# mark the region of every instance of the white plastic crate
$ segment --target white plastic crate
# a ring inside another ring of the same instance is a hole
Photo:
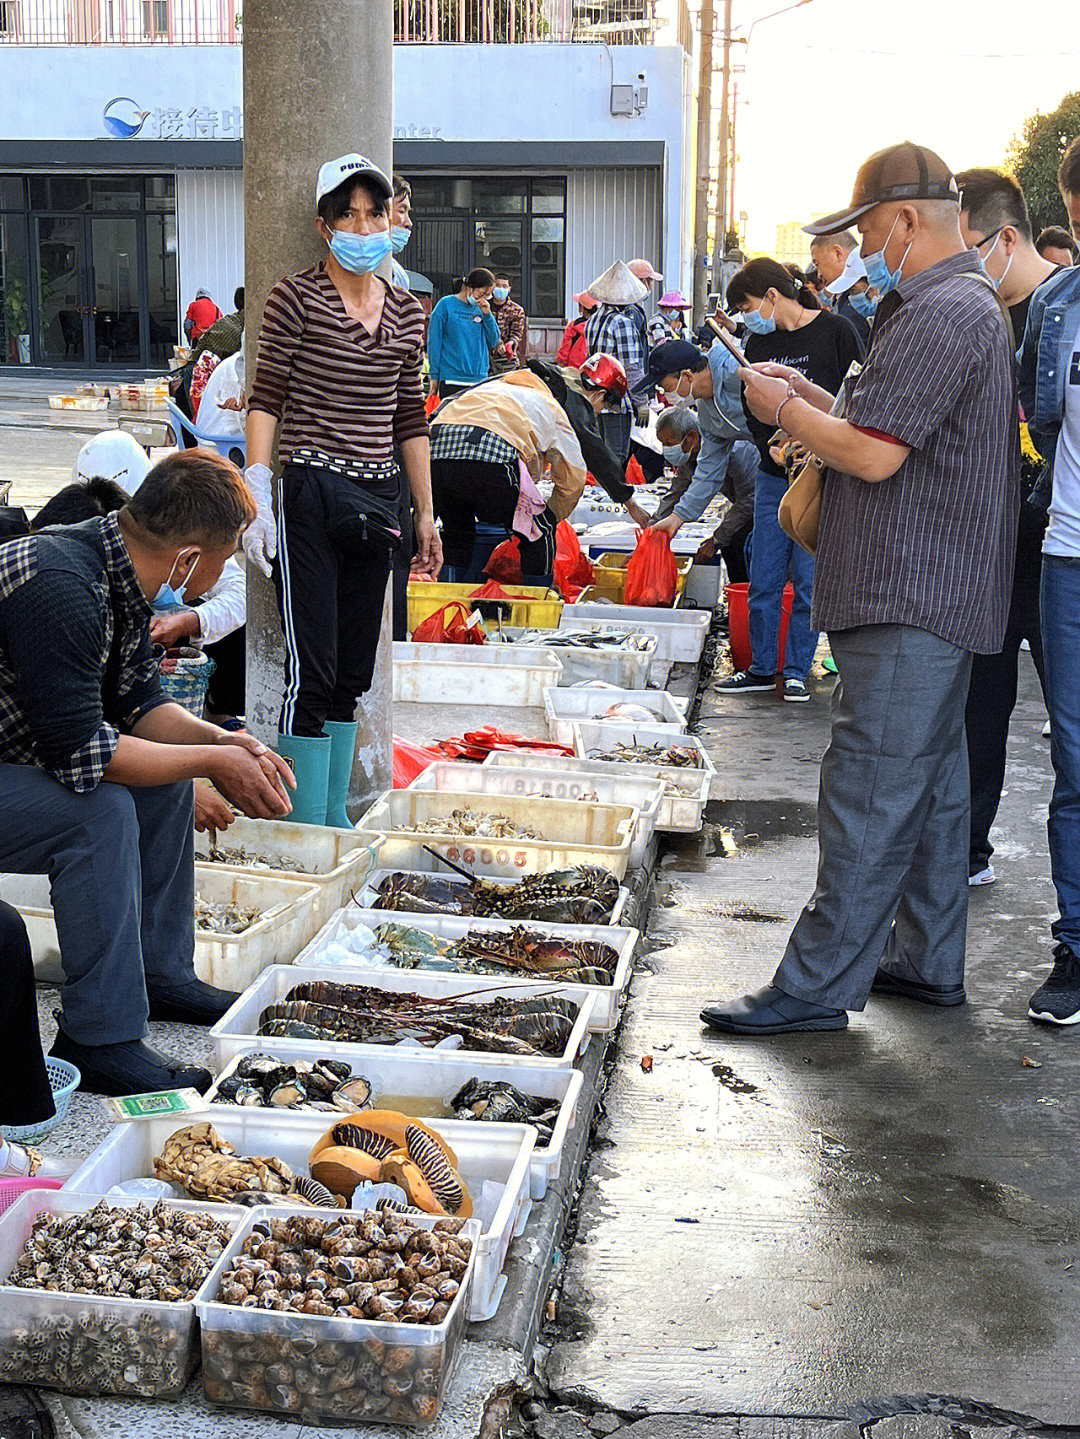
[[[448,885],[464,885],[468,882],[459,875],[446,871],[441,862],[424,852],[420,857],[424,863],[397,870],[381,868],[370,873],[364,886],[357,897],[361,905],[387,915],[413,913],[413,911],[384,909],[379,906],[379,885],[393,873],[416,874],[439,873]],[[624,886],[620,886],[617,898],[610,915],[603,923],[609,926],[621,924],[623,915],[630,900],[630,891]],[[557,764],[574,763],[576,773],[580,767],[578,761],[549,756],[551,763],[544,767],[554,769],[557,758]],[[485,762],[485,767],[491,763],[490,759]],[[521,922],[532,922],[526,919]]]
[[[684,597],[684,606],[701,610],[713,610],[719,603],[723,568],[719,555],[712,561],[697,561],[691,569]]]
[[[212,862],[212,868],[242,875],[290,880],[317,886],[319,891],[316,907],[318,923],[323,924],[358,889],[375,862],[382,837],[349,829],[240,817],[217,836],[221,848],[243,849],[275,859],[284,859],[303,865],[302,869],[281,870],[262,865],[232,865],[227,862]],[[195,837],[196,860],[209,866],[209,836],[197,833]]]
[[[363,985],[397,993],[414,993],[426,997],[474,997],[477,1003],[493,1002],[498,996],[480,977],[437,976],[414,971],[390,971],[352,970],[339,966],[307,966],[301,971],[292,965],[270,967],[242,994],[209,1032],[218,1069],[262,1037],[258,1035],[259,1016],[267,1007],[282,1000],[295,985],[319,979]],[[404,1042],[396,1046],[368,1043],[332,1043],[329,1052],[362,1069],[362,1062],[396,1049],[437,1062],[444,1053],[457,1059],[467,1054],[473,1064],[485,1072],[489,1065],[517,1065],[519,1061],[552,1069],[572,1067],[590,1041],[593,999],[592,994],[581,1003],[564,1051],[557,1055],[519,1055],[452,1048],[440,1049]],[[311,1045],[311,1038],[269,1037],[281,1053],[300,1053]],[[524,984],[516,988],[515,996],[522,999],[547,994],[548,986]]]
[[[194,965],[197,978],[223,989],[243,990],[269,965],[290,963],[320,927],[319,907],[320,889],[314,883],[216,866],[195,865],[195,891],[212,902],[234,902],[245,907],[259,906],[263,916],[240,934],[211,933],[196,928]],[[36,979],[43,982],[62,983],[64,978],[47,876],[3,874],[0,878],[0,897],[18,909],[28,926]]]
[[[606,711],[619,702],[642,706],[653,715],[655,724],[683,734],[686,730],[685,712],[667,691],[641,691],[610,689],[548,689],[543,697],[549,737],[560,743],[572,745],[574,721],[595,720],[599,723],[627,723],[614,719],[608,720],[601,718]]]
[[[542,1147],[538,1139],[530,1160],[530,1182],[532,1199],[543,1199],[549,1184],[559,1173],[566,1138],[575,1125],[584,1077],[579,1069],[560,1069],[519,1061],[508,1064],[490,1064],[479,1070],[467,1053],[442,1051],[437,1058],[427,1051],[393,1047],[385,1048],[377,1055],[371,1055],[356,1064],[355,1071],[372,1085],[372,1108],[400,1108],[403,1098],[417,1101],[409,1109],[430,1124],[441,1118],[456,1093],[471,1079],[508,1083],[529,1096],[558,1103],[558,1113],[549,1142]],[[207,1093],[205,1102],[215,1106],[218,1087],[235,1069],[244,1054],[257,1052],[281,1059],[283,1063],[332,1057],[335,1047],[312,1041],[298,1042],[298,1049],[285,1054],[275,1039],[250,1040],[247,1047],[230,1061]],[[491,1122],[463,1121],[489,1126]],[[218,1105],[230,1110],[236,1106]],[[391,1102],[384,1105],[382,1095]]]
[[[628,762],[610,762],[579,757],[572,760],[576,774],[584,775],[601,783],[605,780],[619,784],[636,781],[645,778],[659,783],[670,782],[678,786],[677,792],[665,787],[657,810],[656,829],[660,832],[696,832],[701,828],[704,808],[710,793],[710,783],[714,770],[710,763],[708,768],[689,768],[645,765]],[[523,757],[510,753],[492,753],[484,767],[515,770]],[[553,757],[546,757],[541,763],[554,770],[560,762]],[[606,722],[601,728],[606,729],[612,727]]]
[[[105,1393],[148,1398],[177,1398],[186,1386],[197,1360],[194,1298],[174,1303],[26,1289],[2,1283],[10,1276],[38,1213],[72,1216],[93,1209],[105,1192],[88,1189],[76,1193],[67,1186],[62,1191],[30,1190],[20,1195],[0,1218],[0,1359],[19,1358],[18,1382],[90,1395]],[[62,1318],[80,1327],[85,1350],[83,1366],[88,1376],[87,1384],[58,1383],[55,1354],[50,1343],[34,1344],[33,1337]],[[158,1325],[157,1352],[142,1357],[145,1352],[124,1341],[142,1318]],[[215,1205],[215,1217],[236,1227],[247,1214],[237,1206]],[[129,1197],[110,1197],[106,1203],[117,1209],[133,1209],[139,1201]],[[187,1212],[204,1207],[167,1199],[168,1207]],[[105,1366],[120,1354],[129,1362],[118,1372]],[[100,1383],[89,1379],[91,1369],[101,1374]],[[160,1363],[162,1371],[155,1377],[154,1368]]]
[[[554,799],[629,805],[638,810],[639,817],[629,857],[629,866],[636,869],[644,863],[646,850],[654,835],[662,788],[645,780],[628,782],[609,776],[602,780],[563,767],[574,764],[574,760],[560,756],[551,756],[559,765],[511,770],[495,768],[490,763],[496,751],[480,766],[470,763],[436,762],[420,773],[408,788],[420,790],[449,790],[462,793]],[[586,693],[582,691],[559,689],[545,692],[552,696],[567,696]],[[648,692],[636,690],[620,692],[635,699]],[[572,731],[562,743],[573,744]]]
[[[485,1179],[504,1185],[504,1192],[492,1222],[479,1238],[477,1265],[470,1316],[477,1321],[493,1316],[506,1283],[500,1276],[512,1237],[524,1226],[530,1207],[529,1170],[537,1132],[527,1125],[488,1125],[467,1121],[437,1120],[430,1125],[442,1135],[458,1155],[460,1173],[476,1202]],[[277,1156],[299,1175],[308,1175],[308,1157],[315,1144],[339,1118],[325,1114],[310,1115],[277,1110],[217,1106],[208,1117],[216,1130],[241,1155]],[[117,1125],[68,1180],[63,1193],[105,1194],[116,1183],[139,1177],[154,1177],[153,1161],[170,1135],[199,1118],[170,1116]],[[214,1210],[220,1206],[200,1202],[200,1207]]]
[[[546,651],[555,655],[562,663],[561,687],[598,680],[623,688],[642,689],[648,685],[653,664],[657,657],[655,642],[652,637],[644,650],[620,649],[595,650],[558,644],[557,638],[559,630],[552,632],[552,643],[546,647]],[[513,643],[520,629],[504,628],[502,641],[496,632],[489,635],[489,644]],[[513,646],[530,652],[533,646]]]
[[[606,551],[632,553],[636,547],[637,539],[640,532],[636,525],[612,516],[601,516],[579,536],[579,542],[591,560]],[[671,553],[682,557],[695,555],[702,542],[713,534],[717,522],[707,523],[704,518],[700,521],[684,525],[671,540]]]
[[[393,698],[396,703],[469,704],[503,707],[541,707],[545,687],[559,684],[563,665],[555,654],[544,648],[461,646],[430,643],[395,642],[393,646]]]
[[[693,663],[700,659],[711,623],[711,615],[704,611],[587,603],[565,607],[557,633],[588,631],[595,627],[610,629],[642,629],[657,639],[656,659],[677,663]]]
[[[590,1026],[590,1032],[608,1032],[614,1028],[630,976],[632,960],[640,934],[636,929],[603,926],[511,921],[436,915],[389,914],[383,910],[359,909],[351,906],[333,917],[297,958],[294,968],[342,968],[324,959],[327,947],[344,939],[361,925],[373,930],[383,923],[394,923],[446,939],[460,939],[472,930],[501,934],[522,925],[540,934],[572,941],[596,941],[614,948],[619,956],[610,986],[570,982],[538,975],[526,975],[508,970],[492,974],[476,974],[466,970],[448,973],[423,969],[401,969],[375,953],[357,953],[351,966],[379,973],[422,974],[434,980],[458,979],[467,975],[486,990],[515,991],[524,983],[532,991],[539,987],[580,1004],[590,995],[594,997]]]
[[[475,794],[407,789],[388,792],[359,819],[359,828],[387,836],[379,858],[385,867],[413,868],[416,855],[433,849],[439,856],[489,876],[510,877],[586,864],[603,866],[620,880],[625,876],[638,815],[631,806],[595,804],[504,796],[491,809],[543,835],[540,839],[519,838],[489,839],[417,831],[416,824],[450,815],[452,809],[479,808]]]
[[[313,1211],[275,1207],[254,1208],[216,1265],[196,1300],[202,1340],[202,1384],[208,1401],[226,1408],[289,1416],[295,1433],[344,1422],[367,1429],[372,1421],[426,1428],[437,1421],[459,1359],[478,1263],[479,1221],[467,1220],[459,1234],[473,1245],[459,1288],[441,1324],[403,1324],[341,1316],[313,1316],[217,1303],[222,1276],[256,1224],[298,1213],[309,1218]],[[301,1364],[313,1354],[327,1353],[331,1346],[356,1368],[354,1382],[346,1392],[336,1386],[338,1370],[322,1371],[322,1377],[302,1388],[280,1385],[280,1365]],[[410,1398],[396,1400],[403,1407],[391,1410],[382,1391],[387,1369],[400,1379],[404,1362],[416,1377],[406,1386]],[[218,1425],[222,1433],[257,1432],[268,1427],[257,1422]],[[415,1216],[414,1223],[422,1229],[435,1226],[435,1216]],[[373,1366],[371,1353],[386,1357],[381,1371]],[[418,1412],[418,1398],[423,1403],[423,1419]],[[340,1433],[361,1433],[355,1426]],[[245,1380],[236,1384],[242,1366]]]

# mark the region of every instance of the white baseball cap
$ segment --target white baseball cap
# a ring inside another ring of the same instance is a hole
[[[375,189],[388,201],[392,196],[392,185],[384,171],[368,158],[357,153],[350,153],[324,163],[319,169],[315,197],[316,210],[324,197],[348,179],[373,181]]]
[[[836,297],[846,293],[861,279],[866,278],[866,267],[857,245],[848,254],[844,269],[838,277],[825,287],[825,292],[831,296]]]
[[[80,483],[93,478],[103,478],[114,481],[130,496],[134,495],[151,467],[149,458],[131,434],[118,430],[109,430],[98,434],[86,442],[79,451],[73,470],[73,480]]]

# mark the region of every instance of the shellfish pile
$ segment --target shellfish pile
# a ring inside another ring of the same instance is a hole
[[[441,1324],[449,1315],[465,1277],[472,1246],[460,1233],[463,1220],[437,1219],[434,1229],[418,1228],[405,1214],[368,1212],[330,1220],[302,1217],[257,1221],[239,1253],[222,1274],[217,1303],[291,1315],[287,1328],[203,1329],[204,1392],[215,1403],[298,1415],[302,1419],[382,1420],[413,1425],[429,1423],[437,1416],[444,1379],[460,1329],[452,1322],[446,1339],[424,1336],[423,1328]],[[318,1317],[390,1322],[417,1327],[416,1343],[389,1343],[362,1327],[352,1341],[338,1337],[317,1324]],[[464,1294],[457,1305],[461,1325],[464,1321]]]
[[[620,741],[610,750],[589,750],[588,759],[612,762],[637,763],[673,767],[701,767],[701,757],[699,751],[689,745],[676,743],[666,745],[660,742],[651,744]]]
[[[348,1201],[360,1182],[395,1184],[404,1192],[408,1205],[427,1214],[468,1218],[472,1213],[472,1199],[457,1169],[457,1155],[441,1135],[421,1121],[388,1109],[354,1115],[334,1125],[315,1145],[308,1160],[312,1178]]]
[[[308,873],[307,865],[288,856],[272,856],[253,851],[248,851],[244,846],[235,847],[220,845],[213,841],[206,852],[202,852],[201,846],[196,849],[196,861],[226,865],[233,868],[256,868],[299,873]]]
[[[195,901],[195,923],[197,928],[216,933],[237,934],[242,932],[258,921],[262,912],[256,907],[244,907],[232,902],[211,902],[196,892]]]
[[[434,913],[569,923],[607,923],[619,898],[619,883],[609,871],[599,866],[583,865],[541,874],[525,875],[517,882],[502,882],[474,876],[465,882],[455,877],[434,873],[393,872],[381,879],[374,907],[403,912]]]
[[[499,813],[465,808],[454,808],[446,816],[436,816],[408,826],[412,832],[421,833],[486,838],[516,838],[539,839],[544,837],[528,826],[517,824],[507,816]]]
[[[74,1215],[42,1213],[37,1218],[7,1284],[22,1289],[106,1298],[183,1303],[192,1298],[227,1245],[232,1226],[207,1214],[186,1213],[164,1204],[112,1207],[103,1200],[87,1213]],[[0,1337],[0,1382],[44,1385],[79,1394],[113,1393],[149,1397],[179,1394],[191,1371],[190,1320],[160,1311],[122,1315],[97,1305],[72,1303],[62,1312],[46,1312],[25,1321],[6,1322]]]
[[[507,1082],[485,1080],[473,1077],[455,1094],[450,1103],[456,1119],[532,1124],[538,1131],[538,1145],[544,1146],[550,1143],[559,1108],[557,1101],[527,1095]]]
[[[505,932],[471,930],[460,939],[444,939],[419,929],[388,922],[379,926],[375,932],[383,953],[396,967],[450,972],[509,973],[558,978],[566,981],[610,986],[618,958],[617,951],[610,945],[588,940],[563,940],[516,926]]]
[[[308,1204],[320,1207],[337,1207],[340,1203],[324,1186],[304,1176],[298,1176],[281,1160],[275,1157],[243,1157],[205,1120],[177,1130],[166,1140],[161,1154],[153,1160],[155,1178],[178,1183],[194,1198],[250,1205],[284,1203],[295,1205]]]
[[[243,1056],[232,1073],[219,1082],[214,1102],[250,1107],[269,1107],[303,1111],[354,1112],[371,1106],[372,1086],[363,1076],[355,1075],[347,1062],[324,1057],[314,1062],[299,1060],[286,1062],[266,1054],[256,1053]]]
[[[226,1246],[232,1226],[205,1214],[179,1211],[159,1202],[152,1210],[143,1204],[130,1208],[111,1207],[103,1200],[87,1213],[74,1215],[39,1213],[7,1284],[23,1289],[180,1303],[193,1296]]]
[[[406,1038],[431,1047],[450,1037],[460,1037],[462,1049],[529,1055],[562,1055],[569,1041],[579,1007],[554,994],[525,1000],[494,996],[475,1003],[466,997],[439,998],[412,993],[396,993],[369,986],[314,979],[294,985],[280,1001],[265,1008],[259,1016],[258,1035],[368,1044],[397,1044]]]

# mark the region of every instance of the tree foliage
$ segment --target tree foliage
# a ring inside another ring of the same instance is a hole
[[[1058,188],[1057,175],[1062,155],[1069,142],[1080,134],[1080,91],[1067,94],[1053,111],[1045,114],[1037,112],[1025,121],[1020,133],[1012,142],[1007,157],[1008,168],[1023,188],[1031,214],[1035,234],[1048,225],[1069,225]]]

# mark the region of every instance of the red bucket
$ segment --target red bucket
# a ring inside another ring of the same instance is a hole
[[[725,589],[728,606],[729,630],[732,661],[737,672],[750,670],[752,658],[749,631],[748,582],[728,584]],[[782,598],[778,651],[778,672],[784,672],[787,633],[793,602],[793,587],[790,582],[785,585]]]

